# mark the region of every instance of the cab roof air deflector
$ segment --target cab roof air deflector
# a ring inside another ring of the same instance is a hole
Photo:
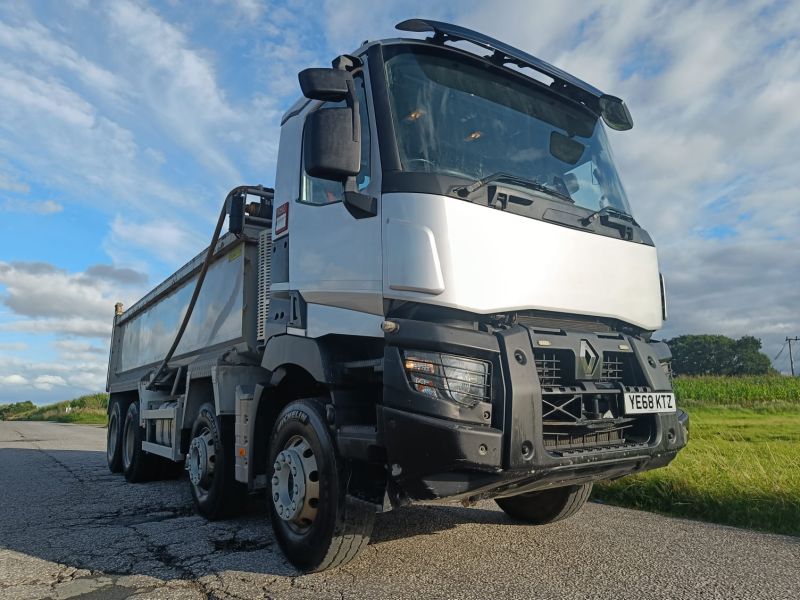
[[[627,130],[632,128],[633,124],[632,118],[628,109],[620,98],[606,94],[593,86],[546,62],[512,46],[483,34],[459,26],[437,21],[422,19],[410,19],[395,25],[398,30],[414,32],[434,32],[431,42],[443,44],[447,41],[466,41],[493,52],[486,58],[499,65],[511,64],[532,69],[553,79],[550,86],[554,91],[584,104],[604,120],[609,127],[616,130]]]

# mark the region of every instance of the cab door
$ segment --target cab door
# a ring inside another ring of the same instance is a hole
[[[287,221],[291,240],[289,248],[289,289],[298,291],[307,304],[308,320],[308,335],[314,337],[334,332],[350,333],[354,328],[365,327],[376,335],[380,334],[379,321],[373,316],[382,315],[382,260],[380,202],[377,215],[360,219],[354,218],[343,204],[344,188],[342,183],[310,177],[306,173],[301,159],[299,194],[290,207]],[[373,129],[371,125],[367,75],[363,69],[353,74],[361,122],[361,169],[356,179],[359,191],[379,199],[379,183],[372,175],[379,172],[379,163],[373,159],[373,150],[377,151],[377,144],[373,143]],[[314,102],[306,111],[305,116],[316,110],[324,110],[344,103]]]

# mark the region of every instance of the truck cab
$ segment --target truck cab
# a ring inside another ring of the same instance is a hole
[[[398,24],[399,30],[431,33],[430,37],[374,41],[334,60],[331,69],[308,69],[299,75],[302,97],[283,115],[274,192],[254,190],[260,201],[242,210],[246,189],[226,202],[233,230],[209,246],[204,273],[200,256],[115,320],[109,371],[110,408],[109,465],[128,474],[135,459],[153,455],[185,466],[199,510],[211,518],[222,516],[243,494],[264,492],[278,540],[291,561],[305,570],[319,570],[347,562],[368,542],[375,513],[418,501],[475,501],[493,498],[512,517],[539,524],[571,515],[587,500],[593,482],[667,465],[688,440],[688,417],[674,405],[667,345],[652,338],[668,315],[654,241],[634,217],[611,152],[605,129],[628,130],[634,124],[625,103],[526,53],[474,31],[440,22],[415,19]],[[154,343],[156,329],[175,344]],[[202,312],[193,314],[192,288]]]

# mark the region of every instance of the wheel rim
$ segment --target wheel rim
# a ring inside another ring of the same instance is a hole
[[[109,418],[107,444],[107,456],[109,461],[113,461],[116,453],[119,433],[119,425],[116,413],[112,412]]]
[[[213,484],[216,460],[216,453],[215,449],[216,443],[212,432],[208,426],[203,426],[190,444],[188,455],[186,459],[186,468],[188,472],[189,478],[199,497],[203,497],[208,494]]]
[[[126,470],[131,465],[135,450],[135,429],[138,425],[133,418],[127,418],[125,424],[123,442],[123,465]]]
[[[298,532],[309,528],[313,523],[317,515],[319,499],[319,472],[316,457],[308,441],[303,436],[297,435],[289,439],[276,458],[273,466],[272,485],[272,500],[277,516]]]

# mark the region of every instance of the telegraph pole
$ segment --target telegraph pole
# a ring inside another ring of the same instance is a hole
[[[789,351],[790,366],[791,376],[795,376],[793,360],[792,346],[792,342],[796,342],[800,341],[800,337],[795,337],[791,338],[787,336],[785,339],[786,343],[788,343]]]

